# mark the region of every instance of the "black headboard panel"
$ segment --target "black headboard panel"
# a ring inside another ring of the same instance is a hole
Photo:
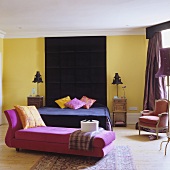
[[[98,103],[102,104],[107,105],[106,76],[106,37],[102,36],[96,37],[55,37],[45,38],[45,74],[46,96],[46,106],[57,106],[55,100],[69,95],[72,99],[75,97],[79,99],[84,95],[88,97],[96,99]]]

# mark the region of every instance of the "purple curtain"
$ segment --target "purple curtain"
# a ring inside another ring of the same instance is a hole
[[[155,78],[155,74],[156,74],[159,68],[159,51],[161,47],[162,49],[162,39],[161,32],[158,32],[154,34],[154,36],[150,39],[149,39],[147,55],[147,61],[145,75],[145,80],[144,99],[144,103],[143,109],[145,109],[154,110],[155,100],[159,99],[166,98],[166,94],[165,79],[161,77],[159,78]]]

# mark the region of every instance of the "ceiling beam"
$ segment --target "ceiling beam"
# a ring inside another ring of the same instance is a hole
[[[170,21],[169,21],[162,23],[148,27],[146,29],[146,39],[148,39],[152,38],[155,33],[158,32],[168,29],[170,29]]]

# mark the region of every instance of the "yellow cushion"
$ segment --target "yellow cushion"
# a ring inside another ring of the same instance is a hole
[[[24,129],[35,127],[42,126],[46,126],[39,113],[35,106],[22,106],[16,105],[18,106],[14,106],[17,111],[21,121],[22,125]]]
[[[62,108],[66,108],[65,103],[69,102],[70,100],[71,102],[70,96],[65,97],[54,101],[60,106],[60,108],[64,109]]]

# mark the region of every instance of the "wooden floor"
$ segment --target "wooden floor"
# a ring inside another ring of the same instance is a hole
[[[167,156],[164,156],[164,152],[165,144],[163,146],[161,151],[159,151],[160,143],[164,140],[166,140],[166,137],[164,133],[160,134],[160,138],[157,140],[152,140],[152,142],[149,138],[150,133],[142,131],[140,137],[138,134],[138,130],[136,130],[134,125],[130,125],[127,127],[114,127],[114,131],[116,132],[116,136],[115,145],[127,145],[131,147],[132,152],[134,160],[135,163],[138,170],[170,170],[170,143],[167,150]],[[37,161],[41,158],[42,154],[41,152],[28,151],[24,151],[16,152],[16,150],[12,148],[8,148],[5,144],[4,140],[6,131],[7,129],[7,125],[1,125],[0,128],[0,170],[29,170],[34,164]]]

